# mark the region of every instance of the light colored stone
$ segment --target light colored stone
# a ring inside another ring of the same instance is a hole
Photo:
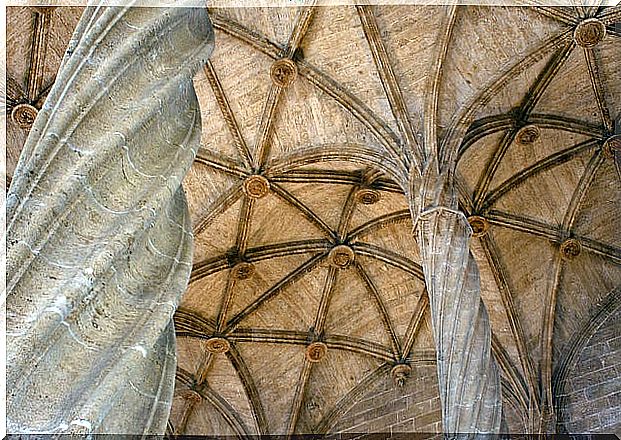
[[[204,9],[168,8],[120,8],[86,9],[54,85],[31,130],[19,162],[7,200],[7,362],[10,366],[7,377],[7,416],[9,432],[163,434],[171,405],[176,361],[172,315],[187,284],[192,262],[192,232],[185,195],[180,185],[197,152],[202,124],[191,78],[195,70],[205,62],[213,46],[213,32]]]
[[[502,409],[502,398],[499,372],[491,352],[491,327],[485,306],[481,299],[481,285],[478,266],[470,250],[469,244],[473,232],[465,215],[457,209],[457,199],[450,172],[441,172],[433,155],[423,173],[418,200],[419,212],[414,226],[421,254],[421,261],[429,294],[432,325],[437,354],[438,384],[442,409],[442,422],[443,432],[450,435],[460,433],[498,433],[500,429]]]
[[[560,377],[579,374],[562,360],[569,351],[581,349],[573,335],[591,336],[584,328],[598,325],[603,295],[620,285],[618,160],[606,140],[614,132],[604,113],[619,117],[619,41],[612,25],[619,8],[510,8],[495,6],[400,6],[386,4],[328,7],[212,8],[218,46],[210,62],[193,77],[204,123],[199,157],[184,181],[195,236],[193,281],[176,316],[178,350],[177,391],[168,432],[223,435],[349,432],[441,431],[441,420],[433,323],[407,201],[418,203],[421,182],[407,178],[437,150],[446,154],[449,142],[458,165],[453,181],[436,179],[459,190],[460,208],[467,216],[487,219],[488,232],[469,241],[480,274],[482,295],[493,331],[492,351],[503,377],[503,432],[550,432],[577,424],[584,400],[564,415],[562,399],[557,401]],[[9,176],[29,129],[20,127],[9,115],[16,104],[28,102],[39,110],[48,85],[52,83],[79,8],[57,8],[50,12],[48,40],[41,35],[39,8],[10,6],[7,10],[7,143]],[[609,24],[604,39],[591,48],[578,46],[571,37],[585,13]],[[328,252],[339,243],[352,246],[356,259],[332,279]],[[298,72],[294,81],[279,90],[270,77],[270,69],[279,58],[293,61]],[[254,174],[266,177],[270,191],[256,201],[244,193],[243,181]],[[305,348],[313,340],[329,345],[328,355],[304,371]],[[570,260],[561,259],[560,246],[568,236],[580,240],[582,251]],[[407,363],[413,371],[402,387],[394,385],[390,367]],[[606,394],[615,377],[608,366],[593,378]],[[211,354],[207,340],[224,337],[230,344],[227,354]],[[594,429],[606,397],[593,402],[585,428]],[[367,206],[355,193],[370,188],[382,196]],[[537,136],[519,136],[520,126],[538,126]],[[457,210],[450,199],[427,205]],[[287,275],[313,257],[297,277]],[[283,198],[283,187],[296,198]],[[415,150],[425,146],[424,158]],[[437,101],[437,113],[428,107]]]

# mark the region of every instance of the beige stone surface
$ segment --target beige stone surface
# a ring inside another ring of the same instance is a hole
[[[200,70],[194,80],[204,122],[199,156],[184,182],[195,236],[194,268],[191,282],[176,318],[180,363],[170,431],[207,434],[272,433],[301,432],[334,432],[335,402],[350,402],[354,411],[367,412],[357,389],[391,385],[390,367],[398,361],[435,358],[429,308],[405,190],[417,143],[429,142],[432,127],[436,127],[440,145],[447,149],[459,146],[457,170],[460,209],[467,215],[481,215],[490,221],[489,233],[473,239],[472,251],[480,271],[483,298],[492,324],[492,351],[501,372],[505,425],[513,432],[537,432],[576,426],[577,413],[568,411],[558,423],[540,426],[541,413],[567,411],[552,390],[569,367],[562,360],[585,341],[577,337],[601,319],[602,302],[621,281],[619,164],[600,153],[621,108],[621,40],[614,24],[619,22],[619,7],[585,8],[459,6],[448,23],[446,6],[370,6],[365,16],[352,5],[319,8],[312,17],[302,8],[211,9],[217,40],[210,68]],[[338,273],[330,296],[327,256],[344,214],[353,208],[346,230],[359,263],[377,288],[376,296],[359,280],[344,285],[339,279],[356,279],[354,266]],[[25,87],[33,29],[32,9],[8,9],[8,39],[22,38],[25,44],[9,46],[8,73]],[[270,147],[263,170],[273,187],[269,195],[247,204],[242,186],[262,145]],[[598,16],[607,26],[607,36],[590,50],[574,44],[572,33],[585,13]],[[271,63],[283,56],[295,59],[299,74],[290,86],[280,91],[270,83]],[[401,410],[413,429],[439,429],[436,407],[425,411],[415,403]],[[233,349],[216,364],[207,360],[205,340],[224,332]],[[59,35],[55,51],[70,38],[57,21],[76,24],[75,11],[58,7],[51,20],[50,35]],[[347,204],[351,189],[365,183],[381,193],[375,205]],[[238,258],[232,248],[256,266],[250,279],[228,283],[228,273]],[[316,337],[329,346],[325,362],[305,367],[304,349]],[[542,135],[532,144],[521,145],[513,140],[521,123],[537,124]],[[560,245],[570,235],[582,242],[581,254],[569,262],[559,258]],[[27,130],[9,124],[8,151],[16,158]],[[195,380],[210,390],[194,409],[180,391],[197,387]],[[375,16],[379,35],[369,43],[361,17]],[[319,322],[322,302],[330,318],[321,335],[310,328]],[[386,420],[358,428],[388,432],[393,425]],[[436,379],[422,385],[421,396],[436,394]],[[438,115],[428,110],[437,89]],[[377,367],[383,376],[363,375]],[[453,29],[444,46],[441,37]],[[419,374],[432,375],[433,365]]]

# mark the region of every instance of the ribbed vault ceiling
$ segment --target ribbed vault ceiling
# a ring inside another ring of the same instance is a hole
[[[502,371],[507,409],[542,405],[542,390],[551,390],[577,335],[593,327],[592,320],[621,283],[620,154],[611,140],[621,112],[620,8],[345,6],[341,7],[212,9],[211,15],[216,31],[216,51],[194,80],[203,116],[202,150],[184,183],[194,223],[195,261],[190,285],[175,318],[179,356],[177,389],[170,426],[179,434],[233,434],[327,432],[373,381],[400,363],[433,363],[435,358],[427,298],[406,195],[407,170],[418,160],[416,146],[426,142],[422,135],[434,127],[443,146],[460,141],[458,175],[461,208],[468,215],[487,219],[471,246],[481,272],[483,297],[493,328],[493,351]],[[64,7],[51,9],[8,8],[7,104],[8,124],[8,173],[12,171],[29,126],[18,126],[14,109],[24,102],[40,108],[81,9]],[[584,20],[597,18],[607,33],[601,42],[588,46],[598,31]]]

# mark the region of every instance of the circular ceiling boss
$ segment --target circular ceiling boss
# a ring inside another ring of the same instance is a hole
[[[342,269],[346,268],[353,263],[355,256],[354,252],[349,246],[345,245],[338,245],[331,250],[329,254],[329,260],[332,265],[337,268]]]
[[[192,389],[189,389],[182,391],[181,396],[183,398],[187,401],[190,401],[196,403],[200,403],[202,399],[201,395],[196,391]]]
[[[258,175],[252,175],[247,178],[244,182],[243,187],[245,194],[249,197],[253,199],[259,199],[265,197],[269,193],[270,187],[269,181],[265,177]]]
[[[211,337],[206,342],[206,348],[210,353],[215,354],[222,354],[228,352],[230,349],[230,343],[225,338],[217,337]]]
[[[410,376],[411,372],[411,368],[408,364],[401,363],[394,366],[391,371],[391,375],[395,384],[396,385],[402,387],[405,383],[406,379]]]
[[[29,104],[23,103],[15,106],[11,112],[11,116],[12,120],[22,128],[30,128],[33,124],[39,111],[35,107]]]
[[[232,267],[231,272],[234,279],[241,280],[245,280],[250,278],[254,274],[255,270],[253,263],[244,262],[240,262]]]
[[[373,189],[367,188],[362,188],[357,191],[356,196],[356,200],[360,203],[366,205],[372,205],[380,201],[381,196],[379,192]]]
[[[610,159],[614,159],[615,154],[621,154],[621,135],[614,135],[605,140],[602,148],[605,156]]]
[[[579,46],[588,48],[596,45],[603,40],[606,35],[606,26],[598,18],[590,18],[582,21],[575,28],[573,36],[574,40]]]
[[[322,342],[312,342],[307,348],[305,355],[306,359],[310,362],[315,363],[320,362],[325,356],[327,354],[328,348],[326,344]]]
[[[520,128],[516,135],[516,142],[521,145],[527,145],[532,144],[539,139],[541,134],[540,129],[535,125],[531,124]]]
[[[572,238],[566,240],[561,244],[560,249],[561,258],[565,260],[570,260],[578,256],[581,252],[582,246],[579,240]]]
[[[467,219],[473,231],[473,237],[481,237],[487,234],[489,227],[489,223],[484,217],[475,215],[469,217]]]
[[[283,58],[274,62],[270,70],[270,76],[274,84],[278,86],[284,87],[288,87],[295,79],[297,75],[297,68],[296,64],[292,60],[287,58]]]

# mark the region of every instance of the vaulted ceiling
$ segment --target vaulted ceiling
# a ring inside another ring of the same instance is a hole
[[[203,118],[202,148],[184,183],[193,220],[195,240],[194,265],[190,285],[175,318],[178,349],[177,390],[171,417],[171,430],[188,434],[278,434],[300,432],[328,432],[375,380],[402,371],[395,365],[433,364],[435,357],[427,297],[407,199],[402,188],[427,124],[437,127],[439,137],[449,142],[463,130],[458,170],[461,209],[470,217],[475,233],[471,248],[481,270],[482,296],[488,310],[493,332],[493,351],[502,372],[507,411],[523,412],[542,403],[542,390],[551,389],[576,336],[590,328],[602,305],[621,285],[621,147],[614,135],[621,113],[621,18],[621,8],[604,8],[389,6],[365,6],[210,9],[216,32],[216,51],[194,79]],[[63,7],[7,9],[7,172],[10,176],[28,131],[30,117],[42,103],[82,9]],[[437,113],[428,113],[430,100],[437,102]]]

